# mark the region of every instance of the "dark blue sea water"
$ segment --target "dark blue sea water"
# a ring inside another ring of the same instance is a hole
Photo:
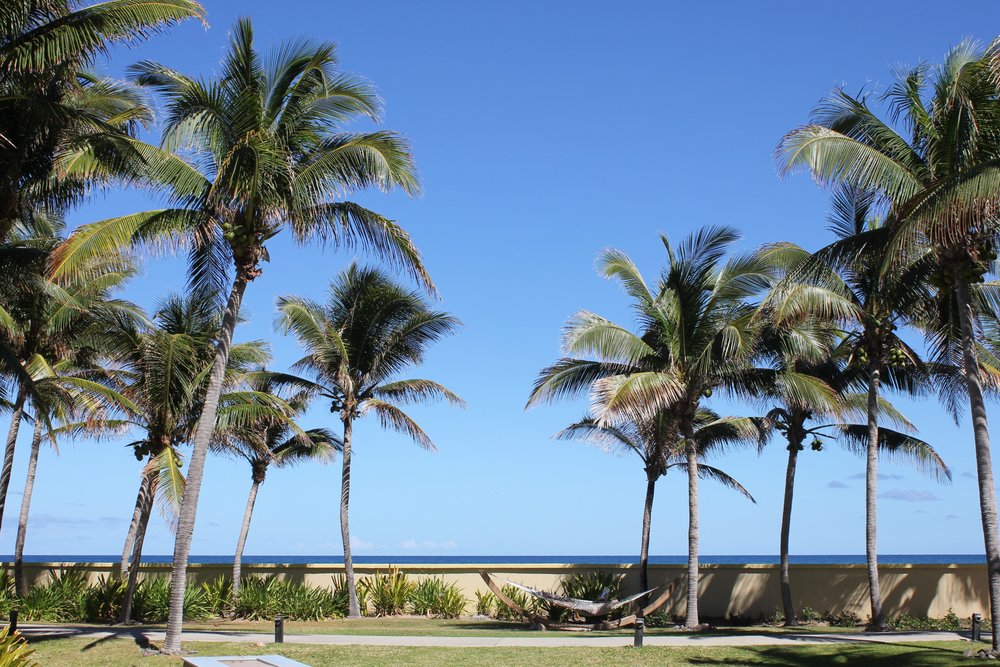
[[[543,563],[610,564],[631,563],[638,561],[637,555],[571,555],[551,556],[529,555],[510,556],[488,555],[362,555],[353,557],[354,562],[360,564],[523,564]],[[886,554],[879,556],[879,562],[885,564],[973,564],[986,563],[983,554]],[[322,564],[342,563],[342,555],[336,554],[312,556],[244,556],[243,563]],[[778,555],[702,555],[699,561],[706,564],[778,564]],[[838,554],[834,555],[794,555],[790,557],[793,564],[865,564],[865,555]],[[109,555],[25,555],[25,562],[117,562],[121,556]],[[191,563],[219,564],[232,562],[232,556],[193,555],[189,558]],[[665,556],[649,556],[652,564],[686,564],[686,555]],[[171,557],[167,555],[143,555],[143,561],[153,563],[170,563]],[[0,558],[8,563],[14,559],[11,555],[5,555]]]

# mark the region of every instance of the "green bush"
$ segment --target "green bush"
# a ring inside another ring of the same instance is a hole
[[[604,592],[608,591],[607,599],[619,599],[623,596],[624,576],[605,571],[595,571],[584,573],[576,573],[564,577],[561,583],[563,594],[568,597],[589,600],[597,600]]]
[[[232,611],[232,582],[231,578],[223,575],[209,582],[202,584],[202,590],[213,615],[221,617],[228,616]]]
[[[887,625],[892,629],[897,630],[946,630],[957,631],[963,629],[962,622],[950,608],[948,614],[943,618],[938,619],[932,618],[912,616],[904,613],[888,621]]]
[[[282,580],[274,576],[268,577],[251,576],[243,579],[233,611],[236,616],[252,620],[269,620],[280,614],[291,620],[319,620],[343,616],[339,603],[336,590],[310,587],[301,583]]]
[[[862,621],[860,617],[852,612],[848,611],[843,611],[836,615],[828,615],[827,620],[831,626],[838,627],[855,627],[861,625]]]
[[[482,616],[494,617],[499,604],[501,604],[494,594],[490,592],[484,592],[476,591],[476,614]]]
[[[333,585],[332,593],[335,605],[336,615],[342,617],[346,617],[349,612],[349,597],[345,575],[337,575],[332,577]],[[365,586],[363,585],[364,579],[356,579],[356,591],[358,598],[360,612],[366,616],[368,606]]]
[[[506,597],[526,611],[536,613],[546,612],[548,610],[542,608],[542,602],[537,598],[528,594],[513,586],[508,584],[503,586],[501,590]],[[521,616],[514,611],[501,601],[497,599],[496,612],[496,618],[500,620],[523,620]]]
[[[425,578],[414,586],[410,601],[412,612],[416,614],[446,618],[456,618],[462,614],[468,601],[461,592],[458,586],[452,582],[447,584],[440,578]]]
[[[364,588],[369,606],[373,615],[378,616],[387,616],[405,613],[416,585],[405,574],[396,569],[392,569],[387,573],[376,573],[358,584],[358,588]]]
[[[78,570],[70,568],[60,573],[52,572],[48,583],[32,585],[24,596],[17,600],[17,606],[24,620],[58,622],[81,620],[85,614],[88,589],[85,575]],[[13,598],[9,601],[13,604]]]
[[[93,622],[117,622],[121,614],[123,599],[127,584],[126,580],[114,577],[106,577],[102,575],[96,584],[89,587],[86,593],[84,603],[84,619]]]
[[[830,614],[824,614],[808,606],[804,606],[798,613],[798,618],[800,622],[811,623],[816,623],[825,620]]]

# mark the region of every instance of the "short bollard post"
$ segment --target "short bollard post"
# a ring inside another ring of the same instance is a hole
[[[973,613],[971,617],[971,638],[973,642],[980,642],[981,628],[982,614],[978,613]]]
[[[634,636],[634,647],[639,648],[643,646],[644,632],[644,617],[640,615],[636,617]]]
[[[284,643],[284,623],[285,617],[280,615],[275,618],[274,623],[274,643]]]
[[[18,609],[12,609],[9,614],[9,628],[8,633],[10,634],[14,633],[17,629],[18,613]]]

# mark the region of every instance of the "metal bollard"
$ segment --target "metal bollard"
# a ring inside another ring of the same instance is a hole
[[[973,642],[980,642],[981,628],[982,614],[978,613],[973,613],[971,617],[971,638]]]
[[[284,643],[284,623],[285,617],[280,615],[274,619],[274,643]]]
[[[12,609],[9,614],[9,625],[8,634],[13,634],[17,629],[18,613],[18,609]]]
[[[644,629],[644,617],[640,615],[636,617],[634,636],[634,647],[639,648],[643,647]]]

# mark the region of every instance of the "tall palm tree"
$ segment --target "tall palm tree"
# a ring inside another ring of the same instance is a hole
[[[969,41],[952,49],[938,68],[921,65],[904,72],[882,97],[888,106],[888,121],[869,108],[870,95],[853,96],[837,88],[816,109],[811,123],[789,132],[778,145],[777,154],[783,173],[806,169],[823,185],[847,185],[876,195],[885,208],[889,240],[882,264],[886,270],[898,270],[922,251],[931,252],[938,267],[934,282],[940,298],[953,304],[958,331],[937,337],[942,352],[946,351],[962,368],[972,418],[992,617],[1000,619],[1000,541],[987,416],[983,392],[985,382],[979,361],[977,332],[980,324],[976,306],[981,300],[980,282],[996,252],[1000,235],[996,214],[1000,188],[1000,105],[996,74],[1000,69],[1000,51],[996,42],[984,51]],[[1000,624],[993,624],[992,649],[1000,652]]]
[[[877,481],[879,453],[905,454],[939,477],[950,479],[950,474],[930,444],[880,426],[880,415],[911,431],[913,426],[880,397],[884,387],[916,395],[936,384],[943,395],[954,383],[956,367],[946,364],[926,364],[897,332],[899,326],[908,324],[926,329],[928,308],[932,300],[925,282],[934,257],[927,253],[911,260],[903,270],[882,272],[888,230],[873,209],[874,196],[847,186],[834,192],[831,228],[838,240],[813,255],[790,243],[773,244],[768,251],[773,260],[787,268],[786,279],[774,289],[765,302],[784,323],[803,318],[820,318],[829,327],[839,328],[839,349],[835,352],[827,341],[828,358],[809,365],[827,382],[835,386],[843,402],[839,409],[850,409],[854,417],[866,420],[866,552],[871,613],[870,629],[885,630],[877,566]],[[795,621],[788,586],[782,591],[787,623]],[[837,406],[829,405],[827,410],[810,409],[813,416],[836,417]],[[797,433],[802,430],[792,424],[788,433]],[[793,441],[789,439],[790,457],[794,455]],[[789,411],[789,422],[794,421],[795,410]],[[863,388],[864,394],[849,393]],[[786,354],[778,359],[789,362]],[[783,581],[787,585],[787,567]]]
[[[603,425],[593,418],[588,417],[567,427],[555,436],[560,439],[579,439],[599,446],[606,450],[622,454],[635,453],[643,463],[647,482],[643,513],[640,553],[640,591],[649,590],[648,564],[651,518],[656,482],[672,468],[678,468],[686,474],[689,470],[675,415],[667,411],[662,411],[642,422],[623,420]],[[745,418],[721,417],[704,408],[699,411],[695,433],[699,458],[726,446],[761,441],[765,432],[762,421]],[[703,478],[713,479],[753,500],[748,491],[732,477],[717,468],[700,463],[697,472]],[[689,497],[689,504],[698,502],[696,497]]]
[[[93,421],[106,419],[107,414],[124,410],[134,407],[130,401],[117,392],[97,382],[88,382],[82,387],[77,384],[78,379],[87,379],[88,369],[74,368],[68,359],[52,364],[53,376],[35,377],[32,404],[34,426],[15,543],[14,558],[14,575],[15,591],[22,596],[27,594],[28,587],[23,570],[23,557],[27,534],[28,522],[36,477],[40,451],[43,439],[47,440],[55,447],[59,435],[67,433],[88,434],[94,433]]]
[[[217,436],[217,446],[224,453],[232,454],[244,459],[251,468],[251,485],[234,556],[232,580],[232,601],[236,603],[241,585],[242,557],[259,488],[264,481],[270,466],[286,467],[307,460],[328,462],[342,445],[339,439],[326,429],[320,428],[305,430],[293,429],[293,421],[304,413],[314,395],[312,383],[290,375],[260,371],[248,379],[248,385],[254,392],[277,395],[292,392],[285,400],[290,408],[290,414],[267,415],[221,432]]]
[[[13,363],[4,365],[3,379],[13,387],[16,396],[0,474],[0,523],[2,523],[20,424],[25,415],[26,404],[45,405],[45,396],[41,382],[49,381],[49,391],[53,390],[52,380],[58,378],[58,385],[72,385],[90,392],[108,392],[107,387],[81,373],[60,376],[53,368],[68,361],[78,368],[95,368],[101,358],[105,358],[113,341],[107,330],[108,322],[140,319],[141,313],[132,303],[114,298],[112,293],[126,282],[134,272],[125,260],[119,259],[109,262],[96,258],[89,262],[90,280],[68,281],[61,287],[53,283],[44,275],[47,258],[59,236],[32,239],[25,247],[31,250],[30,259],[21,265],[21,274],[0,282],[0,300],[5,316],[0,319],[0,346],[10,351]],[[47,420],[46,409],[36,410],[36,418]]]
[[[563,342],[567,356],[540,372],[528,404],[589,393],[600,413],[593,415],[601,425],[622,418],[639,420],[665,409],[675,415],[689,471],[689,498],[698,497],[698,453],[695,432],[701,401],[718,388],[742,395],[755,394],[761,386],[759,374],[751,368],[757,337],[754,299],[771,281],[771,270],[759,253],[742,254],[723,261],[728,248],[740,235],[731,228],[706,227],[686,238],[677,249],[662,235],[668,261],[654,290],[650,289],[636,266],[622,251],[606,250],[599,259],[599,272],[608,278],[618,278],[631,298],[642,331],[638,334],[593,313],[581,310],[568,323]],[[689,545],[687,627],[698,627],[698,526],[697,503],[692,503],[689,515]]]
[[[418,183],[408,145],[398,134],[389,131],[349,132],[341,128],[357,118],[379,120],[381,103],[369,85],[337,70],[333,44],[298,41],[286,43],[267,60],[255,49],[251,21],[241,18],[234,27],[218,79],[194,79],[157,63],[141,62],[131,69],[137,83],[159,90],[167,104],[162,149],[132,144],[148,181],[169,187],[171,207],[124,216],[84,226],[63,246],[54,265],[57,278],[81,273],[83,257],[118,254],[126,247],[187,242],[191,282],[228,294],[202,413],[195,436],[173,556],[170,616],[164,648],[169,654],[179,652],[187,563],[202,478],[233,334],[246,287],[261,274],[261,262],[268,259],[267,241],[286,228],[300,242],[317,239],[341,245],[362,245],[407,268],[427,285],[432,285],[409,235],[393,221],[343,198],[368,187],[418,192]],[[63,167],[67,174],[81,177],[119,169],[120,165],[106,163],[98,152],[86,146]],[[191,162],[169,151],[181,149]]]
[[[116,367],[109,372],[114,385],[136,406],[121,419],[90,424],[92,429],[117,430],[137,427],[143,434],[130,444],[138,460],[144,461],[135,508],[123,550],[121,574],[129,578],[122,610],[122,622],[128,622],[141,559],[143,543],[154,502],[158,500],[163,514],[174,524],[186,487],[180,447],[190,442],[205,393],[214,353],[212,343],[218,331],[220,316],[215,298],[196,291],[185,298],[170,297],[161,302],[153,316],[154,326],[139,327],[126,323],[113,332],[117,342]],[[268,359],[266,346],[258,340],[233,345],[216,425],[216,432],[245,427],[247,420],[282,416],[287,407],[280,399],[244,387],[246,374]]]
[[[294,296],[279,297],[277,328],[295,335],[306,354],[294,367],[314,377],[317,396],[330,401],[330,410],[338,415],[343,427],[340,518],[349,601],[349,617],[360,617],[351,553],[348,510],[349,506],[353,425],[357,419],[373,412],[383,427],[405,434],[426,450],[435,450],[432,441],[416,422],[400,409],[399,404],[416,403],[441,398],[455,405],[464,405],[461,399],[441,384],[427,379],[395,379],[406,367],[421,363],[428,345],[457,330],[460,322],[451,315],[433,310],[417,292],[406,290],[377,269],[359,267],[353,264],[332,282],[326,304],[321,304]]]
[[[191,0],[110,0],[84,7],[68,0],[9,0],[0,5],[0,184],[0,238],[4,238],[12,226],[30,221],[44,209],[58,211],[75,202],[85,193],[86,180],[59,177],[57,163],[62,152],[98,136],[133,136],[137,125],[151,122],[148,106],[121,83],[92,76],[87,71],[112,43],[135,43],[187,18],[205,18],[202,6]]]

